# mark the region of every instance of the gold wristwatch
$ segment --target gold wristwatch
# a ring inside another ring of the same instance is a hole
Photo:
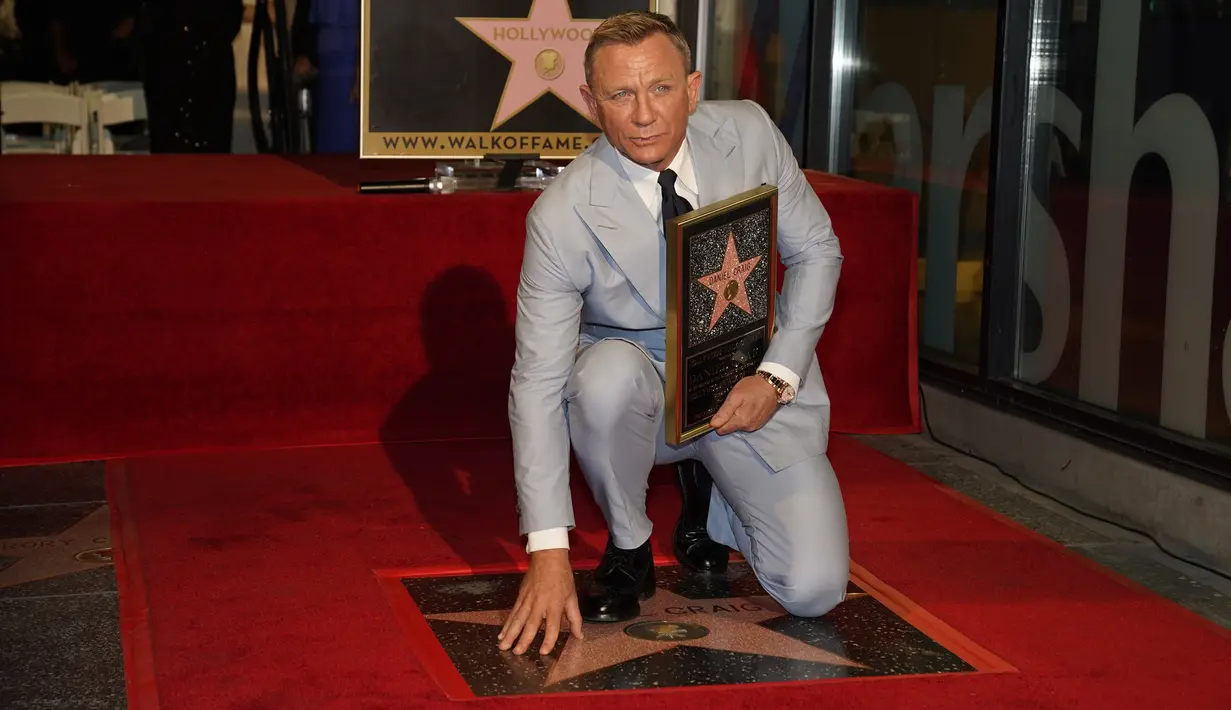
[[[793,387],[784,380],[768,372],[759,369],[756,374],[767,381],[777,391],[779,404],[788,404],[794,400],[795,396],[795,391]]]

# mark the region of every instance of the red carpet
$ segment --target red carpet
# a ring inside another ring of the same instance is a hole
[[[512,351],[513,302],[524,241],[524,219],[535,194],[357,195],[358,180],[423,169],[416,162],[304,159],[303,166],[272,156],[6,157],[0,173],[0,385],[0,463],[236,447],[341,444],[377,441],[379,431],[402,438],[487,436],[507,432],[505,404]],[[914,305],[916,198],[908,192],[815,174],[809,177],[831,213],[846,256],[835,312],[818,351],[835,406],[833,429],[842,432],[918,431]],[[467,401],[432,388],[459,381],[472,385]]]
[[[138,458],[112,463],[111,490],[121,529],[126,646],[133,668],[150,671],[154,682],[133,686],[132,710],[282,707],[353,708],[445,707],[450,704],[414,656],[373,571],[379,569],[514,563],[522,558],[517,539],[508,442],[471,441]],[[836,681],[620,695],[487,700],[494,707],[590,707],[626,710],[630,701],[655,708],[1039,708],[1055,709],[1172,708],[1223,710],[1231,705],[1231,687],[1224,680],[1231,636],[1180,607],[1120,580],[1057,545],[952,493],[892,459],[837,436],[830,451],[847,499],[854,561],[952,628],[1017,669],[1008,673]],[[656,480],[649,497],[659,553],[670,554],[666,537],[677,510],[673,486],[666,478]],[[593,560],[603,538],[597,513],[579,481],[574,487],[583,542],[574,556]]]

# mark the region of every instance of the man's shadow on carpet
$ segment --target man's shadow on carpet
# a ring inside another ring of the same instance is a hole
[[[422,519],[465,567],[511,563],[523,557],[524,539],[519,535],[516,492],[507,411],[509,376],[514,358],[514,332],[510,306],[494,276],[482,269],[461,266],[442,273],[426,287],[420,310],[421,338],[430,369],[394,406],[381,428],[381,443],[391,464],[414,497]],[[573,493],[576,517],[579,527],[605,537],[602,519],[574,465]],[[575,554],[597,557],[599,553],[574,536]]]

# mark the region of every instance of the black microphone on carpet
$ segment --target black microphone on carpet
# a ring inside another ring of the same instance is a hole
[[[424,177],[407,180],[370,181],[361,183],[358,187],[358,192],[362,194],[394,194],[417,193],[431,193],[431,178]]]

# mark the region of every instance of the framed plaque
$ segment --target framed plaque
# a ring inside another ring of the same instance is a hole
[[[675,218],[667,224],[667,276],[666,439],[672,446],[681,444],[710,432],[709,422],[739,380],[756,372],[773,334],[777,281],[777,186],[762,186]]]
[[[600,130],[592,121],[579,88],[585,82],[584,54],[593,31],[607,17],[628,10],[656,10],[657,0],[450,0],[441,3],[398,0],[361,0],[360,103],[360,157],[456,159],[475,159],[494,154],[536,155],[545,159],[573,159],[599,137]]]

